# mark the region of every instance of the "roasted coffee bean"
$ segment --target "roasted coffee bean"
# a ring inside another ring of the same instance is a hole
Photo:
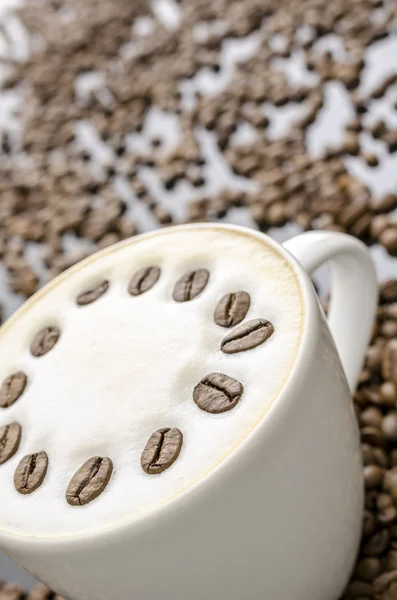
[[[26,596],[23,589],[18,585],[11,584],[7,584],[1,585],[0,581],[0,600],[25,600]]]
[[[36,490],[43,482],[47,472],[48,464],[48,457],[45,451],[40,451],[42,452],[27,455],[21,460],[14,474],[14,484],[17,491],[22,494],[29,494]]]
[[[392,407],[396,405],[397,401],[397,384],[390,382],[384,382],[380,387],[380,394],[383,401],[386,405]]]
[[[377,487],[381,485],[383,478],[383,474],[384,472],[382,468],[375,464],[371,464],[364,467],[364,475],[365,485],[366,489],[372,489]]]
[[[151,266],[147,267],[144,267],[138,270],[133,276],[129,284],[128,289],[129,293],[134,296],[138,296],[152,288],[158,280],[160,276],[161,271],[158,266]]]
[[[383,573],[376,578],[373,583],[374,600],[394,600],[397,596],[397,569],[389,572]]]
[[[359,580],[370,582],[380,573],[381,569],[381,564],[379,559],[375,557],[362,558],[357,564],[354,573],[354,577]]]
[[[380,409],[374,407],[370,407],[360,413],[360,420],[363,425],[368,426],[381,427],[383,420],[383,415]]]
[[[113,469],[113,464],[110,458],[104,458],[96,456],[89,459],[82,465],[72,478],[67,488],[66,495],[66,499],[69,504],[73,506],[81,506],[90,502],[100,495],[106,487],[110,479]]]
[[[244,291],[237,291],[239,292],[225,294],[220,300],[215,308],[214,317],[215,323],[223,327],[229,327],[237,325],[245,318],[250,306],[250,297],[248,293]]]
[[[387,281],[380,286],[380,295],[382,300],[386,302],[393,302],[397,301],[397,279]]]
[[[383,486],[385,490],[387,490],[395,502],[397,503],[397,467],[395,466],[385,473],[383,482]]]
[[[200,409],[210,413],[220,413],[228,411],[235,407],[242,395],[243,391],[243,385],[236,380],[222,373],[211,373],[203,378],[195,387],[193,393],[193,399]]]
[[[397,256],[397,227],[388,227],[382,231],[379,237],[379,243],[383,245],[389,254],[393,256]]]
[[[254,348],[264,343],[266,340],[270,338],[274,331],[273,325],[268,321],[264,319],[254,319],[238,326],[223,339],[221,343],[221,349],[224,353],[229,354],[246,351]]]
[[[31,353],[36,357],[40,357],[44,355],[48,352],[54,347],[58,340],[60,336],[60,330],[56,327],[51,326],[45,328],[38,332],[32,342],[31,347]]]
[[[389,339],[397,338],[397,322],[395,321],[388,320],[383,323],[382,324],[380,328],[380,333],[384,338]]]
[[[391,412],[383,418],[382,427],[383,432],[387,440],[392,443],[397,443],[397,412]]]
[[[150,437],[141,455],[141,466],[145,473],[152,474],[159,474],[166,470],[175,462],[179,455],[183,444],[183,433],[177,428],[163,428],[154,432]]]
[[[397,385],[397,339],[389,341],[383,351],[382,362],[382,374],[384,378],[391,381]]]
[[[389,543],[390,538],[390,534],[388,530],[384,528],[374,534],[364,546],[362,552],[364,556],[378,556],[382,554],[386,549]]]
[[[100,283],[90,288],[83,292],[78,295],[76,301],[79,306],[84,306],[90,304],[94,302],[99,298],[108,290],[109,286],[109,281],[105,280]]]
[[[357,580],[353,580],[348,584],[347,588],[347,592],[348,598],[353,598],[357,600],[370,597],[372,591],[372,587],[370,583],[363,581]]]
[[[24,391],[27,383],[27,378],[26,374],[21,371],[19,371],[12,374],[5,379],[0,389],[0,407],[5,408],[10,406],[16,402]]]
[[[205,269],[197,269],[199,270],[192,271],[182,276],[175,285],[173,292],[173,299],[178,302],[183,302],[192,300],[202,292],[208,283],[209,277],[209,272]]]
[[[10,459],[17,451],[20,443],[22,433],[22,429],[18,422],[14,422],[10,424],[0,428],[0,465],[4,463]]]
[[[363,443],[367,443],[376,446],[383,445],[385,442],[385,438],[383,432],[378,427],[368,426],[361,429],[361,439]]]

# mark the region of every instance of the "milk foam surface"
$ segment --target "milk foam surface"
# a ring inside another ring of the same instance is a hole
[[[22,370],[28,375],[28,385],[20,399],[7,409],[0,409],[0,427],[17,420],[22,426],[22,440],[17,454],[0,468],[0,530],[26,535],[53,537],[100,529],[130,518],[184,490],[214,468],[249,434],[282,389],[294,363],[300,343],[304,316],[304,307],[296,276],[284,258],[264,242],[239,232],[210,226],[204,229],[171,231],[167,230],[105,250],[63,275],[28,302],[0,333],[0,383],[12,372]],[[276,331],[266,343],[252,350],[232,355],[221,353],[220,341],[231,330],[215,325],[213,314],[217,302],[225,293],[244,290],[250,294],[251,305],[245,320],[260,317],[271,321]],[[88,505],[74,508],[66,503],[65,491],[72,476],[87,459],[96,455],[111,458],[115,467],[106,491]],[[243,397],[232,411],[220,414],[209,414],[199,409],[193,401],[193,387],[210,372],[226,373],[244,385]],[[180,456],[168,470],[159,475],[147,475],[141,468],[140,455],[152,431],[165,427],[177,427],[183,432],[184,442]],[[41,487],[30,495],[22,496],[14,489],[13,474],[23,455],[45,450],[49,458],[48,473]],[[210,273],[209,283],[201,294],[189,302],[177,303],[172,298],[173,286],[182,274],[198,268],[207,268]],[[128,283],[136,269],[153,265],[161,266],[161,275],[154,288],[135,298],[127,293]],[[29,351],[30,343],[38,330],[48,325],[57,325],[61,331],[60,340],[44,357],[34,358]],[[76,305],[76,295],[105,278],[110,282],[109,290],[93,304],[82,307]]]

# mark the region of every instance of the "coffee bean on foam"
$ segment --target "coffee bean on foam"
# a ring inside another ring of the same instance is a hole
[[[22,429],[19,423],[14,422],[0,428],[0,465],[8,461],[18,450],[21,439]]]
[[[36,334],[40,361],[31,358],[24,410],[24,456],[12,469],[0,468],[1,499],[0,528],[11,528],[20,534],[51,536],[91,530],[137,514],[151,505],[166,501],[209,471],[249,433],[280,392],[287,372],[292,368],[300,341],[303,306],[295,274],[282,256],[265,242],[210,225],[207,230],[163,231],[103,254],[69,272],[17,315],[14,328],[5,329],[0,345],[0,364],[8,376],[27,349],[24,332],[50,315],[60,326],[54,333],[50,326]],[[18,448],[21,428],[6,421],[7,411],[0,411],[0,426],[4,426],[0,455],[4,463]],[[115,288],[106,302],[91,301],[83,309],[77,302],[76,289],[92,300],[100,283],[90,287],[89,282],[104,282],[104,273],[112,273],[106,281]],[[215,313],[232,328],[226,338],[215,320]],[[62,342],[54,353],[49,350],[62,328]],[[128,300],[124,290],[130,288],[141,301]],[[161,274],[162,294],[152,291]],[[208,264],[208,269],[191,269],[191,265]],[[236,354],[232,357],[220,349],[221,344]],[[24,498],[15,521],[15,506]],[[48,458],[51,462],[51,478],[46,473]],[[39,450],[30,440],[41,440]],[[171,297],[174,289],[182,302]],[[248,306],[253,318],[246,321]],[[131,279],[131,264],[136,265]],[[83,511],[77,507],[89,504]]]
[[[106,279],[98,284],[86,290],[78,295],[76,301],[79,306],[84,306],[92,303],[102,296],[109,289],[109,283]]]
[[[158,280],[160,276],[161,271],[159,267],[155,266],[140,268],[133,276],[129,284],[128,289],[129,293],[134,296],[138,296],[152,288]]]
[[[183,442],[183,433],[177,428],[163,428],[154,432],[150,437],[146,444],[141,456],[141,465],[143,470],[148,474],[157,474],[161,473],[170,467],[179,456]]]
[[[220,300],[217,305],[214,312],[214,319],[217,324],[224,327],[229,327],[237,325],[245,318],[250,306],[250,297],[248,293],[244,291],[237,291],[239,292],[225,294]]]
[[[21,460],[14,474],[14,484],[17,491],[22,494],[29,494],[36,490],[43,482],[47,472],[48,464],[48,457],[45,451],[40,452],[27,455]]]
[[[51,326],[43,329],[37,333],[31,345],[31,353],[36,357],[40,357],[46,354],[54,347],[58,340],[60,335],[60,330],[56,327]]]
[[[16,402],[24,392],[27,382],[27,377],[25,373],[21,371],[19,371],[12,374],[5,379],[0,389],[0,407],[5,408],[10,406]]]

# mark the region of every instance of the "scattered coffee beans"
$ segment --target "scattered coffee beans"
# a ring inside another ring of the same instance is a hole
[[[113,468],[113,462],[108,458],[94,457],[87,460],[72,478],[67,488],[66,495],[66,499],[69,504],[75,506],[79,506],[84,505],[90,502],[100,495],[106,487],[110,479]]]
[[[151,266],[139,269],[134,275],[129,283],[128,290],[131,295],[138,296],[152,288],[158,280],[160,276],[160,268],[156,266]]]
[[[87,290],[83,292],[78,295],[76,301],[79,306],[84,306],[92,303],[102,296],[109,288],[109,283],[106,279],[104,281]]]
[[[5,408],[10,406],[15,403],[23,393],[27,383],[27,378],[26,374],[19,370],[18,372],[11,374],[3,383],[0,389],[0,407]]]
[[[220,300],[215,309],[214,315],[214,319],[217,324],[223,327],[230,327],[238,324],[245,318],[250,306],[250,297],[248,293],[243,291],[238,291],[238,292],[226,294]]]
[[[41,452],[28,455],[21,460],[14,474],[14,484],[17,491],[22,494],[29,494],[36,490],[43,482],[48,469],[48,457],[45,451],[41,451]]]
[[[224,353],[229,354],[246,351],[254,348],[262,344],[268,339],[270,338],[274,331],[273,325],[268,321],[264,319],[254,319],[238,326],[221,341],[221,348]]]
[[[243,387],[241,383],[234,379],[222,373],[212,373],[202,379],[195,387],[193,393],[193,399],[199,408],[207,412],[216,414],[228,411],[235,407],[242,395],[243,391]]]
[[[0,465],[7,461],[15,454],[18,449],[20,442],[22,433],[22,429],[18,422],[14,422],[10,424],[0,428]]]
[[[40,357],[44,355],[50,351],[54,347],[58,340],[60,336],[60,330],[56,327],[46,327],[36,334],[31,345],[31,351],[32,355],[36,357]]]
[[[141,465],[143,470],[149,474],[157,474],[161,473],[170,467],[179,456],[183,442],[183,434],[178,428],[164,428],[156,431],[151,435],[141,455]]]
[[[175,285],[173,292],[173,299],[178,302],[183,302],[192,300],[202,292],[208,283],[209,277],[209,272],[205,269],[198,269],[198,270],[187,273],[180,278]]]

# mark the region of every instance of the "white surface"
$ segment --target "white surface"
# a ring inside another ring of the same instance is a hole
[[[15,420],[21,424],[23,433],[19,451],[0,470],[1,497],[0,529],[24,535],[54,536],[101,529],[165,501],[197,480],[227,456],[252,430],[282,389],[297,355],[303,324],[303,305],[296,277],[285,259],[262,241],[240,233],[209,225],[206,229],[166,230],[99,254],[55,282],[36,299],[32,299],[2,331],[0,342],[0,380],[20,369],[27,373],[29,380],[27,388],[19,400],[0,412],[0,427]],[[246,352],[230,355],[220,352],[220,342],[230,330],[215,325],[213,315],[216,304],[225,293],[246,290],[251,296],[251,305],[245,320],[260,317],[270,320],[276,330],[265,344]],[[87,459],[95,455],[111,457],[115,471],[105,491],[94,502],[82,507],[71,507],[66,503],[65,492],[70,478]],[[192,398],[193,387],[206,375],[213,372],[226,373],[244,385],[243,397],[233,410],[219,415],[208,414],[197,407]],[[185,436],[180,457],[169,470],[159,475],[146,475],[140,467],[140,455],[151,433],[161,427],[178,427]],[[14,488],[13,473],[23,455],[45,450],[49,457],[49,470],[42,486],[30,496],[20,495]],[[197,268],[208,268],[211,277],[204,291],[192,301],[177,304],[172,298],[173,285],[183,274]],[[161,277],[152,289],[136,298],[128,294],[127,287],[132,274],[139,268],[152,265],[161,266]],[[42,327],[56,324],[61,330],[60,340],[47,355],[36,359],[29,352],[31,340]],[[78,294],[103,279],[110,280],[110,288],[100,299],[88,306],[79,307],[74,300]]]

